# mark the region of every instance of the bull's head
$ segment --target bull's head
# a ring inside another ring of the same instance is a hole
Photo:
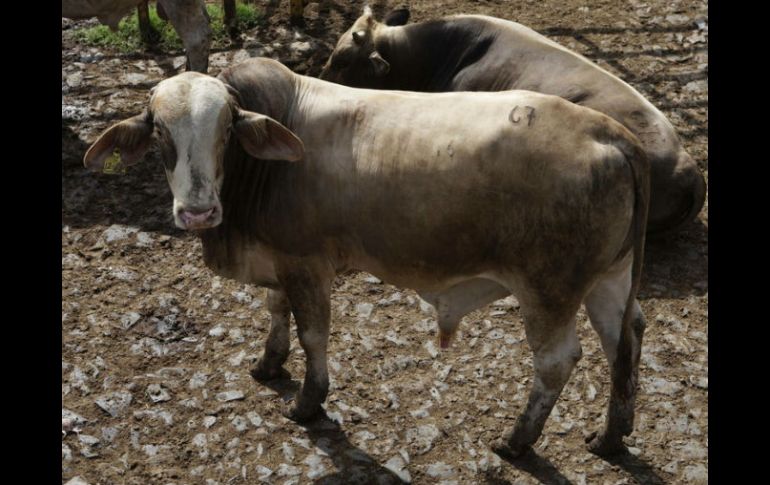
[[[173,214],[176,225],[183,229],[203,229],[217,226],[222,220],[222,207],[219,196],[224,177],[224,153],[232,133],[249,155],[259,159],[296,161],[304,158],[303,142],[286,127],[270,117],[241,109],[234,89],[217,79],[196,72],[187,72],[163,81],[153,88],[148,109],[141,114],[118,123],[108,129],[91,145],[84,158],[84,165],[92,171],[112,171],[138,162],[149,149],[154,139],[158,142],[165,171],[173,196]]]
[[[378,87],[377,79],[386,76],[390,70],[390,64],[376,48],[376,39],[381,30],[390,26],[404,25],[408,20],[410,12],[406,9],[400,9],[390,12],[382,23],[375,20],[371,9],[366,5],[363,13],[349,30],[342,35],[320,75],[321,79],[356,87]]]

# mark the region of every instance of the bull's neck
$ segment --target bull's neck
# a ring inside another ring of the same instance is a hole
[[[224,81],[230,84],[239,92],[241,108],[250,111],[268,116],[286,125],[290,118],[295,106],[297,86],[297,76],[286,67],[276,62],[264,59],[259,69],[249,69],[233,70],[222,75]]]
[[[432,21],[392,28],[385,28],[376,40],[376,48],[390,64],[390,71],[384,81],[386,89],[394,89],[430,92],[440,92],[450,90],[453,78],[461,69],[478,58],[478,48],[486,49],[488,43],[478,43],[482,33],[480,28],[469,28],[449,19],[440,19]]]
[[[217,227],[202,233],[204,247],[215,248],[210,264],[217,267],[227,267],[240,261],[240,245],[258,243],[279,247],[288,246],[301,246],[301,238],[306,235],[296,229],[303,227],[301,208],[307,196],[301,188],[302,163],[256,159],[247,154],[235,137],[231,137],[226,148],[224,158],[224,179],[220,194],[224,221]],[[271,117],[292,130],[296,119],[296,107],[301,84],[299,77],[284,67],[270,62],[261,62],[255,68],[235,70],[223,73],[222,79],[239,91],[241,108]],[[292,222],[291,228],[286,225],[287,220]]]

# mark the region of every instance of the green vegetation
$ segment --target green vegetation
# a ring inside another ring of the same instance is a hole
[[[117,32],[112,32],[106,25],[99,25],[95,27],[76,29],[74,34],[77,41],[87,45],[113,48],[124,53],[134,52],[143,48],[136,9],[132,14],[121,21]],[[149,7],[150,20],[151,24],[160,35],[160,39],[157,44],[159,48],[165,51],[179,50],[183,48],[181,41],[171,24],[158,17],[155,5]],[[222,47],[229,37],[223,24],[224,12],[221,4],[207,4],[206,8],[211,19],[212,39],[212,47]],[[236,2],[236,13],[237,25],[240,32],[256,27],[262,19],[262,12],[253,5]]]

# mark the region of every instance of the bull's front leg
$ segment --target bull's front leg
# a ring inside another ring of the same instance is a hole
[[[296,321],[299,340],[306,355],[306,375],[302,386],[296,397],[295,404],[284,411],[285,416],[298,422],[309,421],[323,414],[322,404],[327,397],[329,384],[327,365],[327,348],[329,335],[330,313],[330,298],[331,284],[334,274],[322,265],[314,268],[310,265],[297,266],[292,265],[291,269],[279,269],[279,279],[288,298],[291,309]]]
[[[252,376],[259,381],[268,381],[276,379],[290,379],[290,374],[282,367],[288,357],[290,345],[289,336],[289,324],[291,311],[287,295],[281,290],[268,290],[267,302],[271,320],[271,325],[263,355],[255,367],[250,371]]]

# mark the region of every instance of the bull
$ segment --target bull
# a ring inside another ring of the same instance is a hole
[[[85,153],[84,163],[90,170],[117,169],[138,162],[156,140],[173,197],[172,213],[176,225],[201,236],[205,265],[221,276],[270,288],[271,326],[263,354],[251,374],[260,381],[288,377],[283,365],[289,355],[289,312],[293,313],[307,365],[304,382],[286,416],[302,423],[320,416],[328,391],[327,350],[330,320],[330,292],[335,275],[351,269],[365,270],[399,286],[415,289],[451,318],[439,321],[453,333],[454,317],[502,296],[515,293],[520,302],[528,344],[533,351],[535,376],[524,412],[495,448],[502,455],[517,456],[535,443],[581,352],[574,317],[583,302],[609,362],[612,385],[606,424],[589,445],[596,453],[609,454],[623,449],[622,437],[632,432],[639,360],[645,321],[636,298],[641,274],[649,193],[649,164],[637,137],[610,117],[553,96],[524,91],[428,94],[355,89],[295,74],[275,60],[255,58],[223,71],[217,78],[190,72],[164,80],[153,89],[146,111],[107,128]]]

